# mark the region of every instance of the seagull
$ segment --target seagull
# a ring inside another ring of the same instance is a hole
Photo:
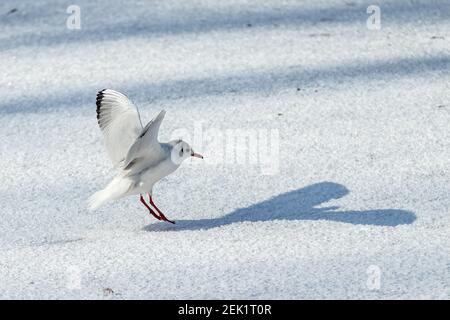
[[[141,121],[138,109],[123,93],[109,89],[98,91],[96,100],[97,110],[97,118],[99,126],[104,135],[107,152],[118,172],[112,181],[103,189],[93,194],[88,201],[88,209],[92,211],[109,201],[132,195],[139,195],[140,202],[145,206],[153,217],[161,221],[166,221],[174,224],[175,222],[167,218],[155,204],[152,198],[152,189],[155,183],[173,172],[181,165],[182,161],[190,157],[204,158],[201,154],[195,153],[189,144],[180,139],[164,143],[158,142],[158,134],[160,126],[165,115],[164,109],[144,127]],[[145,193],[149,197],[148,204],[144,198]]]

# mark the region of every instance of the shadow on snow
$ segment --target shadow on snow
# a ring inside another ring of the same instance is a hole
[[[316,207],[333,199],[338,199],[343,197],[349,193],[348,189],[344,186],[336,183],[328,182],[321,182],[299,189],[281,194],[245,208],[238,209],[222,217],[210,219],[188,220],[177,220],[175,226],[160,222],[143,227],[147,231],[170,231],[193,230],[209,229],[228,225],[241,222],[250,222],[284,220],[322,220],[346,223],[357,225],[390,226],[395,226],[409,224],[413,223],[416,219],[415,214],[409,211],[394,209],[378,209],[359,211],[340,211],[338,207],[326,207],[318,208]]]

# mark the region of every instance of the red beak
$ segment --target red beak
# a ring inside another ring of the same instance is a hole
[[[203,159],[203,156],[197,153],[193,152],[191,155],[192,157],[196,157],[202,159]]]

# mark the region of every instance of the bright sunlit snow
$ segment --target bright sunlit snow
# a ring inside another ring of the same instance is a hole
[[[0,1],[0,298],[73,298],[154,299],[229,298],[252,299],[348,298],[450,298],[450,1],[379,1],[381,30],[367,27],[369,1],[354,0],[314,1],[207,1],[75,1],[80,10],[80,29],[68,29],[67,1]],[[96,117],[96,93],[106,87],[125,93],[139,108],[143,122],[151,120],[163,109],[167,111],[159,133],[161,141],[182,138],[206,158],[189,160],[153,188],[153,196],[160,209],[177,224],[156,221],[140,203],[137,195],[110,202],[93,213],[87,211],[87,199],[115,176]],[[249,136],[242,145],[233,137]]]

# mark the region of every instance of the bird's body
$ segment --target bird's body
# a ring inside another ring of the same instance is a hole
[[[190,156],[202,158],[199,154],[194,153],[188,144],[180,139],[166,143],[158,143],[158,131],[165,114],[164,110],[144,127],[142,126],[139,113],[137,109],[126,96],[114,90],[106,89],[97,93],[97,117],[99,125],[104,134],[107,151],[118,173],[114,179],[103,189],[91,196],[89,200],[89,209],[93,210],[99,207],[107,201],[114,200],[127,196],[140,194],[142,203],[146,206],[155,217],[168,221],[152,201],[152,188],[156,182],[175,171],[180,165],[183,160]],[[158,212],[159,216],[147,205],[141,194],[148,194],[150,202]]]

